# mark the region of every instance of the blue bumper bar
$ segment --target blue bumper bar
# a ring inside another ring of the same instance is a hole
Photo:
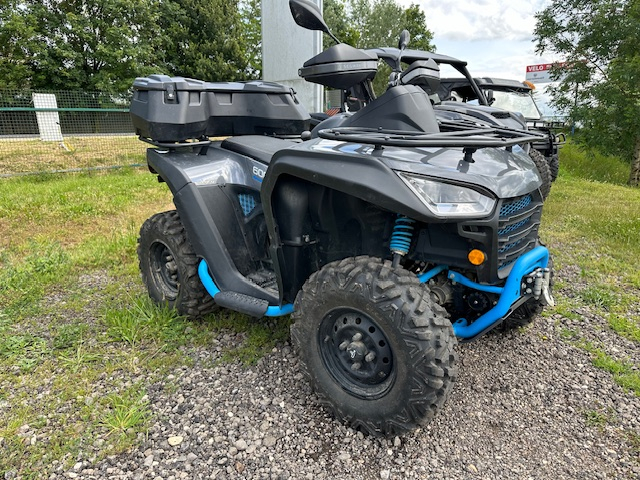
[[[449,271],[448,275],[449,279],[474,289],[491,293],[499,294],[500,298],[495,306],[472,323],[468,325],[466,320],[461,318],[453,323],[454,334],[461,339],[471,339],[489,329],[507,315],[511,307],[521,296],[521,286],[522,278],[538,268],[546,268],[549,260],[549,252],[546,247],[538,246],[520,257],[515,263],[503,287],[490,286],[478,284],[455,272]]]
[[[208,266],[205,260],[202,260],[199,265],[198,272],[200,278],[207,292],[213,297],[221,291],[215,284],[209,273]],[[273,317],[278,316],[290,315],[293,311],[293,304],[285,304],[281,306],[268,306],[264,315]]]
[[[470,324],[462,318],[452,322],[454,332],[456,336],[462,339],[471,339],[489,329],[506,316],[514,303],[521,297],[521,284],[523,277],[529,274],[537,268],[547,268],[550,253],[544,246],[538,246],[520,257],[514,264],[503,287],[479,284],[470,280],[457,272],[449,270],[447,276],[452,281],[476,290],[500,295],[498,302],[494,307]],[[221,290],[216,286],[209,273],[207,263],[203,260],[199,263],[198,273],[205,288],[213,298]],[[285,304],[281,306],[267,306],[264,316],[279,316],[288,315],[293,312],[293,304]],[[444,271],[448,270],[447,266],[442,265],[435,268],[418,276],[419,280],[424,283]]]

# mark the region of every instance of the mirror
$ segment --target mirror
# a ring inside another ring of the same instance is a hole
[[[328,27],[324,21],[322,14],[318,6],[310,0],[289,0],[289,5],[294,21],[300,26],[309,30],[322,31],[326,33],[330,33]]]
[[[399,40],[398,47],[401,50],[405,50],[410,40],[410,33],[406,29],[401,32]]]
[[[484,92],[489,106],[493,104],[495,101],[493,90],[485,90],[485,92]]]

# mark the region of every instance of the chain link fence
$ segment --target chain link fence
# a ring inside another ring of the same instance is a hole
[[[0,176],[10,176],[19,174],[66,171],[144,164],[145,144],[136,138],[129,114],[130,97],[125,95],[115,95],[103,92],[59,91],[37,92],[26,90],[10,90],[0,90]]]

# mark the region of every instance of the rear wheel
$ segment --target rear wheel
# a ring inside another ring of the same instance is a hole
[[[542,184],[540,188],[542,195],[543,199],[546,199],[550,192],[551,186],[551,174],[549,166],[544,156],[538,151],[532,148],[531,147],[529,154],[531,158],[535,164],[540,175],[541,176]]]
[[[444,309],[430,300],[429,290],[412,274],[402,268],[392,268],[390,263],[368,257],[356,257],[328,264],[309,278],[296,298],[292,339],[301,359],[306,374],[320,402],[340,420],[367,433],[390,435],[405,432],[430,421],[447,399],[457,372],[455,347],[456,339]]]
[[[137,249],[140,269],[143,281],[148,290],[149,296],[158,303],[164,303],[177,310],[180,314],[196,318],[216,310],[216,306],[213,299],[208,293],[201,282],[197,271],[200,260],[196,255],[189,241],[177,211],[167,211],[153,216],[146,220],[141,228]]]

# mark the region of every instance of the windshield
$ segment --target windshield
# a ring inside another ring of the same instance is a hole
[[[493,90],[493,95],[494,101],[490,106],[510,111],[522,113],[527,119],[540,119],[541,115],[536,105],[532,96],[529,92],[509,91],[505,91]]]

